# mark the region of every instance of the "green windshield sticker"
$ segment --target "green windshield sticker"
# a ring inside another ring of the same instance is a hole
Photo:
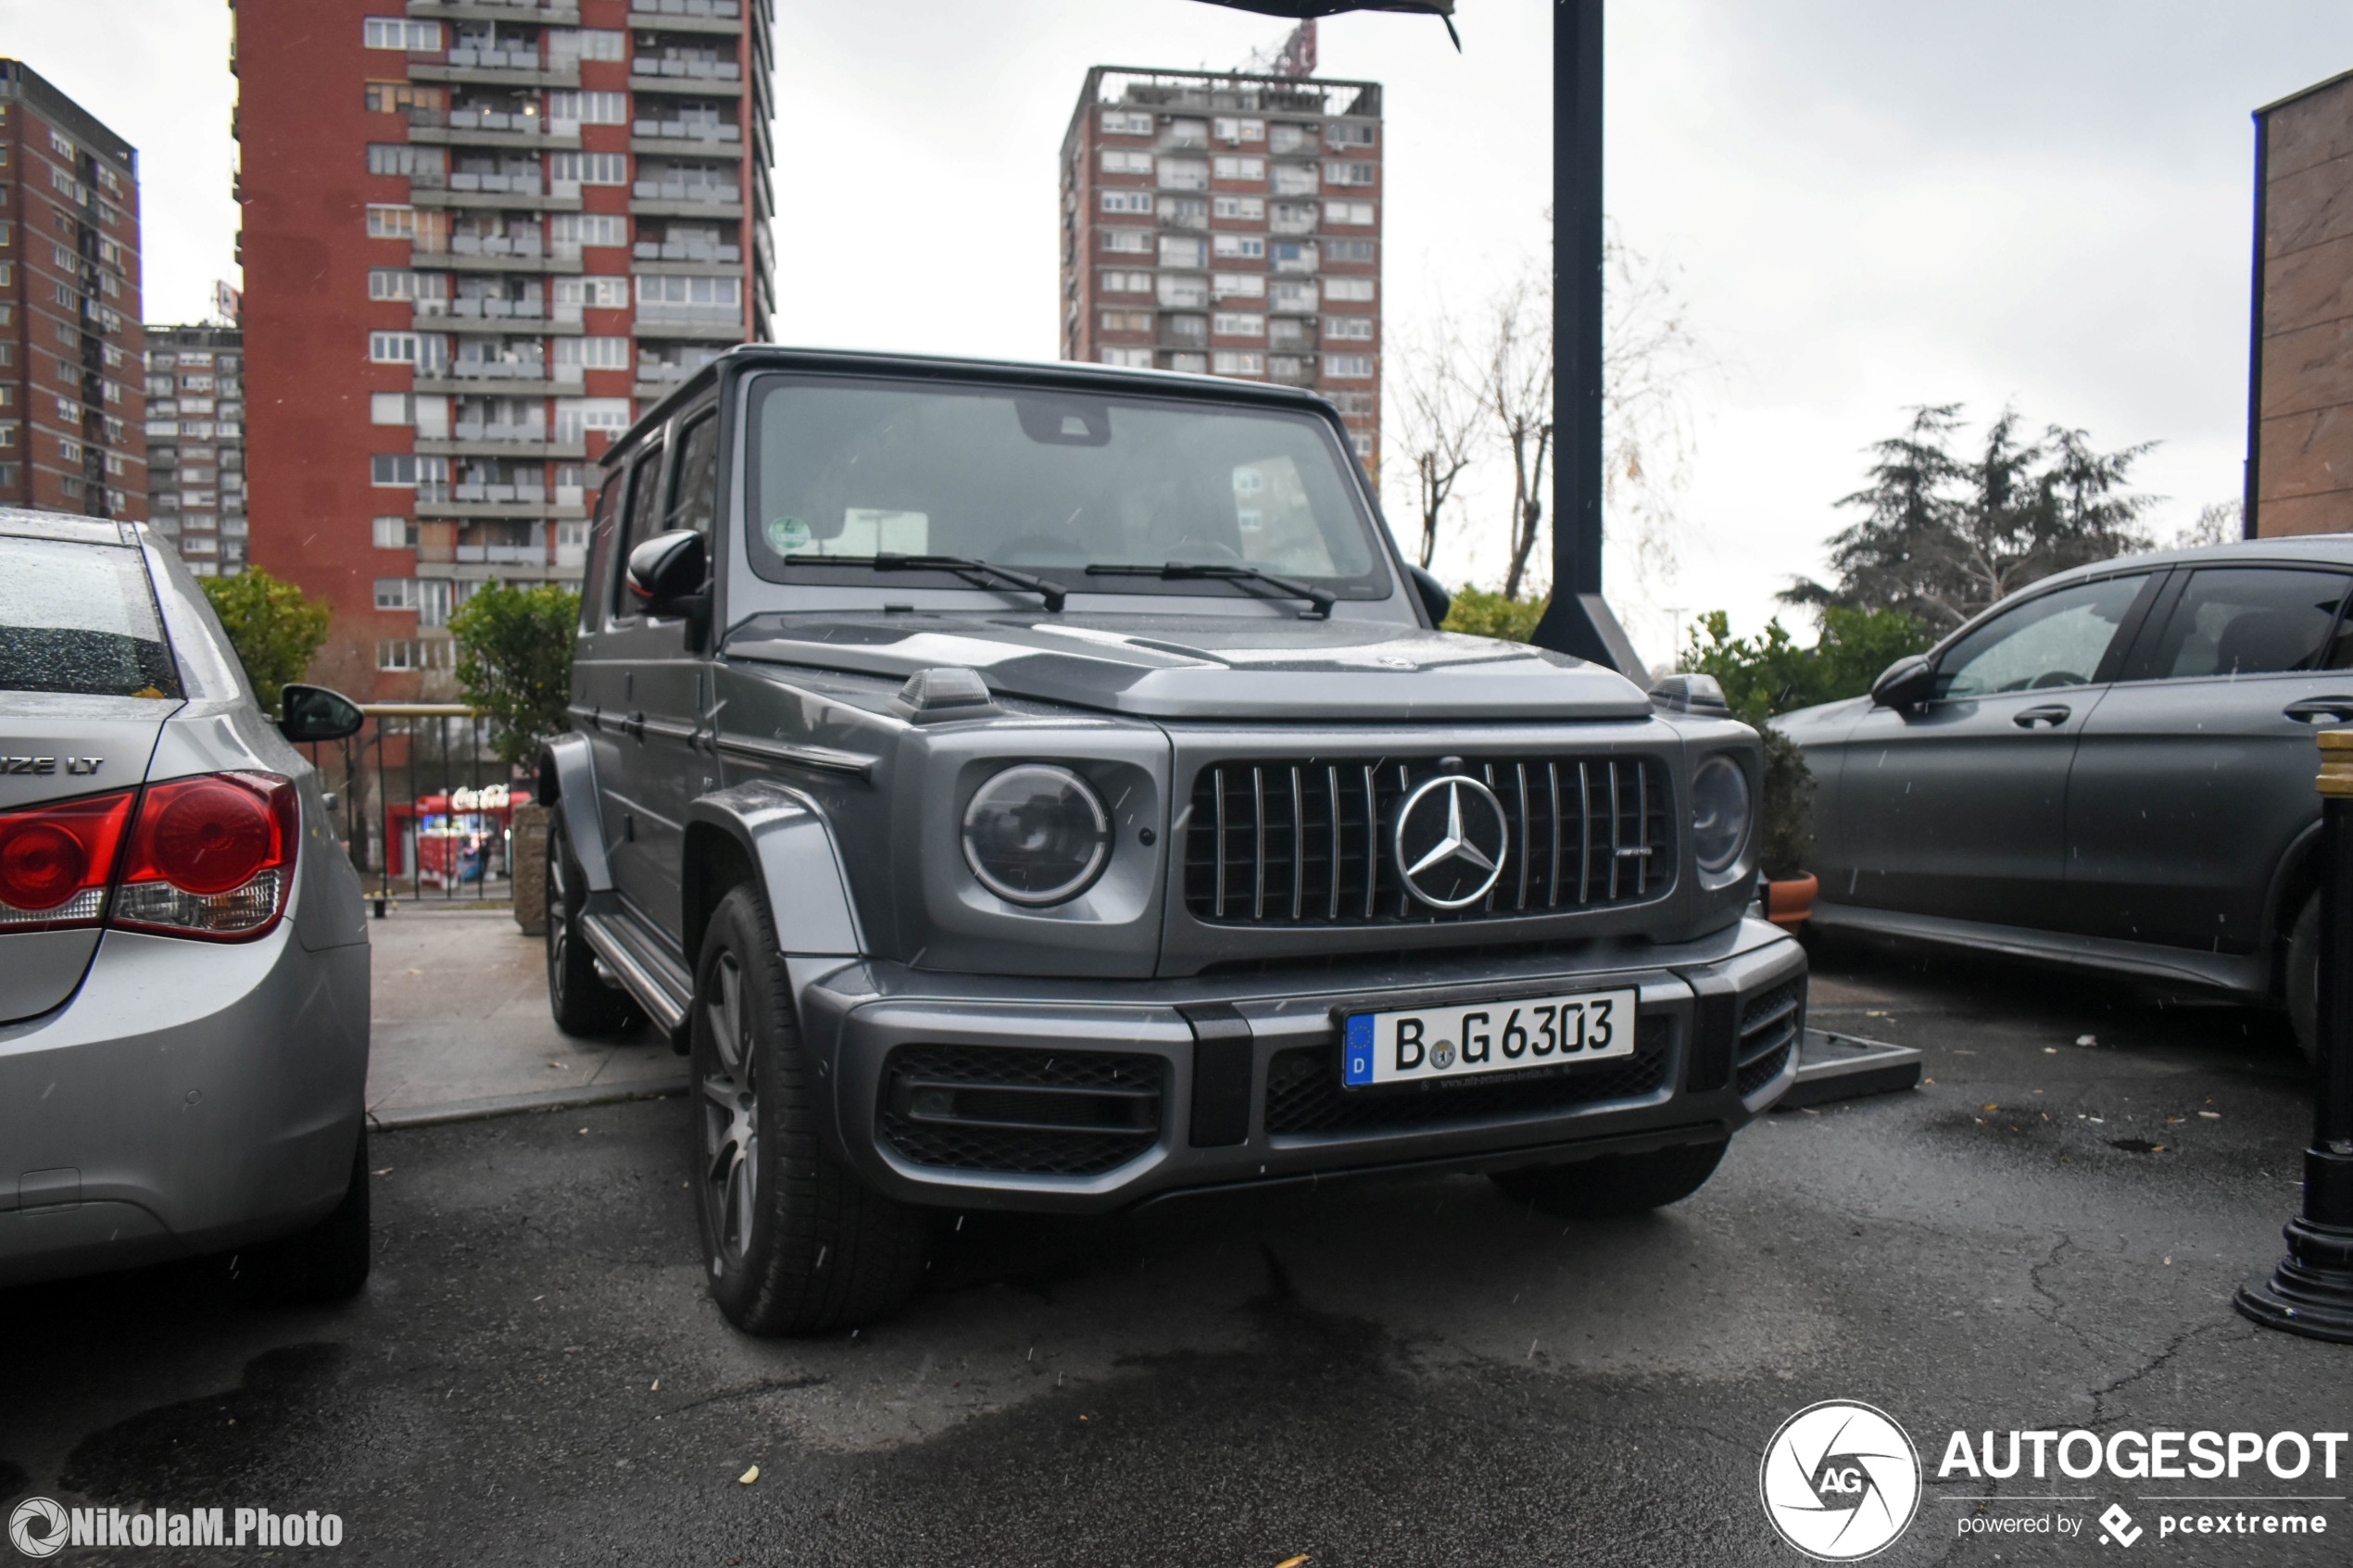
[[[812,532],[800,518],[787,516],[773,519],[767,525],[767,536],[772,548],[780,555],[786,555],[804,550],[812,544]]]

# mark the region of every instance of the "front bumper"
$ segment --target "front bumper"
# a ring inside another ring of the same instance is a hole
[[[1806,968],[1803,949],[1772,925],[1747,920],[1694,943],[1591,942],[1504,956],[1455,953],[1336,970],[1307,967],[1155,982],[1059,981],[928,973],[870,960],[796,976],[805,1046],[829,1089],[833,1150],[884,1193],[933,1206],[1070,1212],[1108,1211],[1189,1191],[1398,1168],[1491,1169],[1725,1138],[1771,1104],[1795,1078]],[[1341,1091],[1331,1010],[1606,987],[1636,989],[1639,1019],[1635,1057],[1507,1080],[1465,1080],[1434,1091]],[[1038,1084],[1133,1125],[1079,1135],[1034,1120]],[[946,1083],[1015,1093],[966,1095],[925,1087]]]
[[[327,1212],[346,1191],[362,1121],[369,1031],[369,949],[365,943],[306,949],[291,917],[252,943],[217,944],[109,929],[74,997],[49,1013],[0,1029],[0,1284],[17,1284],[226,1248],[290,1233]]]

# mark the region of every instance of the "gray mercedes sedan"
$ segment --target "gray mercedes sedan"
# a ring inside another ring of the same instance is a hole
[[[1817,925],[2033,957],[2206,986],[2286,1007],[2308,1054],[2312,1048],[2317,949],[2315,729],[2353,723],[2353,535],[2254,541],[2125,558],[2055,575],[1996,605],[1924,655],[1890,667],[1868,696],[1793,712],[1775,723],[1801,746],[1816,776]]]
[[[321,687],[288,686],[284,720],[266,720],[209,605],[181,565],[132,524],[0,508],[0,1286],[201,1254],[231,1255],[242,1288],[265,1297],[328,1298],[358,1290],[370,1262],[363,1093],[369,1043],[370,955],[358,876],[334,838],[316,772],[289,740],[332,740],[358,729],[359,709]]]

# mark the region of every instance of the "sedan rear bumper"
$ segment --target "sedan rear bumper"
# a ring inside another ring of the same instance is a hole
[[[254,943],[219,944],[108,930],[78,992],[53,1012],[0,1030],[0,1285],[126,1266],[179,1255],[220,1249],[294,1232],[329,1211],[347,1188],[354,1144],[361,1126],[369,1032],[369,947],[363,943],[314,951],[302,947],[291,919]]]
[[[1017,980],[928,974],[875,962],[850,963],[799,986],[805,1040],[831,1090],[836,1152],[879,1189],[908,1201],[941,1206],[1069,1212],[1108,1211],[1185,1192],[1399,1168],[1491,1169],[1727,1138],[1794,1081],[1806,970],[1802,948],[1770,925],[1747,922],[1697,944],[1595,944],[1506,958],[1437,955],[1407,971],[1361,974],[1306,968],[1246,976],[1138,983]],[[1631,987],[1639,1012],[1635,1054],[1584,1065],[1404,1089],[1353,1090],[1341,1086],[1332,1010],[1476,1003],[1497,996]]]

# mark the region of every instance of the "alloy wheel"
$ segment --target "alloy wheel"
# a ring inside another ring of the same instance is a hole
[[[719,1273],[729,1263],[740,1262],[749,1248],[758,1196],[758,1107],[755,1057],[745,1018],[742,969],[733,952],[721,952],[711,968],[701,1000],[711,1049],[700,1078],[706,1216],[712,1271]]]

